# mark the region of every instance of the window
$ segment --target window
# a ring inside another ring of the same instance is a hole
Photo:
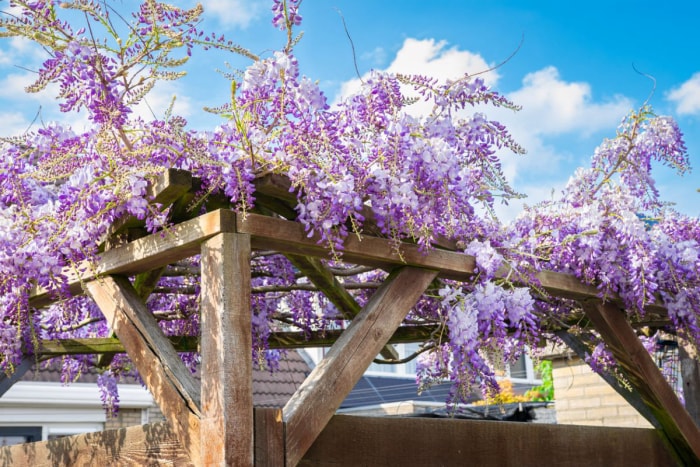
[[[38,426],[32,426],[28,427],[24,426],[15,426],[11,427],[0,427],[0,446],[8,446],[12,445],[38,441],[42,441],[42,427]]]
[[[374,375],[382,375],[409,376],[414,377],[416,372],[416,361],[415,359],[403,364],[380,364],[372,363],[367,371]],[[419,349],[420,345],[419,343],[408,343],[406,344],[395,344],[394,346],[400,358],[404,358],[411,355]],[[381,360],[384,358],[380,355],[376,357]]]

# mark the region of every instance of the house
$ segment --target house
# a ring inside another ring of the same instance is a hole
[[[164,420],[160,410],[148,391],[136,381],[119,384],[120,409],[116,418],[106,418],[96,383],[97,373],[82,374],[78,382],[67,385],[61,383],[59,369],[46,369],[39,371],[28,371],[0,397],[0,446],[52,439],[75,434],[100,431],[155,422]],[[254,404],[260,407],[282,407],[309,374],[310,367],[298,351],[289,351],[280,363],[278,371],[273,372],[255,370],[253,374]]]

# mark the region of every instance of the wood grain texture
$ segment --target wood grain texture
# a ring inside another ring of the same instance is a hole
[[[383,467],[406,466],[547,466],[590,467],[627,466],[664,467],[676,465],[665,449],[654,429],[600,427],[468,420],[392,417],[368,417],[335,415],[298,466],[332,466],[339,467],[362,466]]]
[[[582,303],[584,311],[629,377],[631,385],[640,395],[653,414],[665,435],[681,460],[688,465],[700,465],[700,430],[681,403],[642,344],[627,320],[623,311],[613,304],[591,300]]]
[[[683,339],[679,339],[679,355],[683,388],[685,407],[689,414],[696,424],[700,426],[700,362],[697,357],[697,351],[692,344]]]
[[[104,338],[84,338],[40,340],[36,356],[28,356],[29,366],[34,363],[35,358],[47,358],[65,355],[98,354],[107,353],[125,353],[126,351],[117,337],[106,337]],[[342,333],[342,330],[325,330],[317,332],[305,332],[283,331],[271,333],[269,343],[271,349],[291,349],[321,347],[330,347]],[[421,326],[400,326],[389,339],[388,343],[396,344],[402,343],[424,342],[438,327],[429,325]],[[176,351],[181,352],[199,351],[200,336],[169,336],[168,338]],[[0,374],[0,384],[2,384],[2,374]]]
[[[252,375],[252,350],[250,294],[251,286],[250,259],[250,239],[247,235],[223,233],[208,240],[202,245],[201,262],[202,273],[201,286],[201,354],[202,400],[201,441],[204,447],[202,465],[252,466],[254,459],[254,431]]]
[[[190,172],[176,169],[167,169],[163,173],[148,184],[146,196],[154,203],[160,204],[164,206],[168,206],[175,202],[188,192],[192,190],[193,184],[193,178]],[[117,220],[110,225],[107,234],[107,240],[105,244],[105,250],[110,249],[114,246],[119,244],[119,234],[124,231],[134,227],[142,227],[146,224],[142,219],[138,219],[132,216],[127,216]]]
[[[218,210],[174,226],[162,232],[149,235],[105,252],[98,257],[95,264],[81,263],[77,268],[66,271],[71,292],[75,295],[82,293],[81,284],[101,275],[117,274],[128,275],[149,271],[182,259],[199,254],[202,241],[222,232],[232,232],[235,228],[235,213],[229,210]],[[38,287],[31,295],[30,304],[35,307],[45,306],[55,300],[46,289]]]
[[[436,275],[436,271],[405,267],[391,274],[332,347],[324,358],[312,371],[283,409],[286,435],[286,466],[296,465],[376,356]]]
[[[54,467],[83,466],[172,466],[185,467],[193,465],[185,448],[166,422],[152,424],[65,437],[48,441],[0,447],[0,466]]]
[[[255,408],[254,414],[255,422],[255,467],[283,467],[285,455],[284,434],[284,427],[281,408],[259,408]]]
[[[199,423],[200,409],[200,386],[185,366],[170,342],[160,329],[155,319],[126,278],[108,276],[85,284],[86,288],[106,318],[111,328],[118,337],[165,417],[172,424],[178,437],[191,455],[191,459],[196,462],[200,457]]]
[[[434,249],[426,252],[420,250],[417,245],[403,243],[397,253],[395,244],[389,240],[370,236],[359,237],[350,234],[344,242],[343,259],[351,263],[381,267],[389,270],[399,265],[404,265],[439,270],[442,277],[465,280],[473,275],[475,268],[474,257],[451,251]],[[295,222],[249,213],[245,218],[241,217],[237,218],[237,232],[251,234],[253,248],[276,250],[283,253],[326,258],[330,258],[329,250],[322,244],[318,244],[318,237],[308,237],[302,225]]]
[[[38,354],[39,358],[47,358],[65,355],[76,355],[112,353],[117,354],[126,352],[124,347],[117,337],[106,337],[104,338],[86,338],[64,339],[40,340],[38,347]],[[199,336],[168,336],[168,339],[176,351],[181,352],[186,352],[197,351],[199,347]]]

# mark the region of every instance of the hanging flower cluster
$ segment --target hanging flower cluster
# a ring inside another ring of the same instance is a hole
[[[63,112],[86,111],[93,127],[81,133],[56,123],[3,142],[0,163],[0,368],[8,374],[38,339],[107,336],[109,331],[97,307],[86,297],[70,297],[64,272],[92,259],[103,248],[117,219],[139,218],[149,233],[223,203],[244,214],[256,208],[255,180],[271,173],[288,178],[294,203],[282,212],[258,211],[298,221],[334,253],[326,264],[361,307],[386,273],[340,263],[345,237],[368,231],[398,242],[414,242],[426,251],[445,238],[476,259],[477,272],[470,282],[441,281],[433,285],[406,318],[409,323],[435,326],[418,366],[421,386],[446,378],[454,382],[453,400],[468,396],[474,385],[491,392],[497,385],[491,363],[494,358],[510,361],[539,340],[542,322],[565,322],[570,304],[552,299],[538,289],[533,273],[545,269],[567,273],[599,288],[602,297],[620,296],[631,314],[643,314],[646,305],[663,300],[677,329],[700,340],[697,318],[700,307],[700,224],[663,206],[651,175],[652,164],[660,162],[685,172],[689,162],[679,129],[670,118],[656,116],[646,107],[625,117],[615,137],[602,143],[593,156],[591,167],[575,173],[560,198],[527,208],[513,224],[501,225],[491,214],[495,199],[519,196],[504,179],[498,151],[524,152],[504,126],[472,108],[518,108],[472,75],[443,83],[430,77],[372,73],[355,94],[332,107],[314,80],[302,75],[294,52],[294,28],[301,23],[297,0],[272,1],[273,25],[286,34],[286,46],[262,59],[219,35],[198,30],[202,7],[184,10],[153,0],[144,0],[128,25],[104,2],[10,1],[17,14],[0,20],[0,36],[32,39],[49,52],[30,93],[57,83]],[[294,328],[306,333],[346,325],[346,318],[282,255],[256,251],[252,260],[253,358],[262,365],[274,367],[279,354],[269,350],[268,339],[273,331]],[[240,54],[252,60],[233,83],[231,101],[215,110],[225,119],[214,131],[191,131],[180,116],[144,121],[131,111],[159,81],[179,78],[195,45]],[[148,290],[146,303],[168,335],[196,336],[199,331],[199,265],[197,257],[167,267],[152,290]],[[149,179],[170,168],[188,170],[202,183],[183,215],[153,203],[147,191]],[[120,356],[100,378],[103,401],[109,409],[118,405],[114,382],[129,366]],[[38,310],[31,308],[28,297],[36,285],[51,290],[61,302]],[[71,380],[95,362],[91,356],[63,360],[64,379]],[[84,11],[91,33],[62,19],[65,11]],[[406,110],[417,99],[431,104],[432,112],[416,118]],[[194,369],[197,356],[185,353],[182,359]]]

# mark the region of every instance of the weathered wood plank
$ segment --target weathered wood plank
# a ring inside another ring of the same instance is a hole
[[[105,353],[122,353],[127,352],[117,337],[107,337],[103,338],[83,338],[44,340],[39,341],[38,358],[47,358],[65,355],[100,354]],[[271,349],[293,349],[323,347],[329,347],[342,335],[343,330],[327,330],[320,332],[304,332],[284,331],[272,333],[270,337],[269,345]],[[436,326],[425,325],[423,326],[403,326],[398,328],[387,342],[392,344],[422,342],[429,338],[436,329]],[[168,338],[176,351],[181,352],[199,351],[199,336],[169,336]],[[31,363],[35,357],[29,356]]]
[[[684,397],[685,407],[691,417],[694,421],[696,425],[700,425],[700,362],[695,347],[684,339],[679,338],[679,355],[681,375]]]
[[[255,467],[284,467],[284,427],[281,410],[277,408],[255,408],[254,414],[255,422]]]
[[[584,311],[613,353],[615,358],[631,377],[631,383],[640,394],[653,413],[681,460],[688,464],[696,465],[700,463],[700,431],[663,376],[642,344],[627,320],[623,311],[615,305],[592,300],[582,302]]]
[[[134,288],[141,299],[145,302],[156,286],[165,268],[166,267],[159,267],[159,268],[139,274],[134,279]],[[98,357],[95,366],[99,368],[105,368],[110,365],[116,353],[104,353]],[[114,337],[113,331],[109,336]]]
[[[544,458],[547,465],[586,466],[632,465],[665,466],[675,465],[653,430],[648,429],[555,425],[503,422],[386,417],[366,417],[335,415],[299,464],[303,466],[331,465],[335,466],[456,465],[498,466],[505,465],[542,465]],[[192,466],[187,453],[167,423],[145,425],[72,436],[42,442],[0,447],[0,465],[44,467],[62,466],[123,465],[155,465]],[[274,441],[256,436],[256,453],[267,454],[265,448],[279,442],[279,433],[271,433],[278,438]],[[282,463],[267,462],[256,465],[278,466]],[[255,409],[257,421],[261,409]]]
[[[579,279],[572,275],[551,271],[541,271],[535,277],[539,283],[539,287],[556,297],[577,300],[600,299],[600,291],[594,286],[582,283]],[[645,308],[646,311],[656,313],[666,314],[665,308],[659,299],[658,303],[648,304]],[[618,296],[610,295],[605,298],[612,303],[622,304]],[[515,283],[518,280],[513,279]]]
[[[147,196],[152,202],[167,206],[173,203],[186,193],[192,189],[193,183],[193,178],[190,172],[176,169],[168,169],[150,183],[147,188]],[[105,245],[106,250],[118,245],[121,241],[119,234],[123,231],[135,227],[143,227],[145,222],[132,216],[128,216],[117,220],[110,225],[107,235],[107,241]]]
[[[86,289],[107,319],[111,328],[119,338],[150,392],[190,454],[196,464],[200,458],[199,422],[200,412],[200,387],[159,327],[155,319],[126,278],[109,276],[86,283]]]
[[[359,238],[355,235],[349,235],[345,240],[342,256],[345,261],[356,264],[372,266],[389,270],[398,265],[405,265],[439,270],[439,277],[457,280],[468,280],[473,276],[476,266],[472,256],[444,249],[434,249],[422,252],[416,244],[403,243],[397,253],[393,241],[366,235]],[[254,214],[248,214],[245,218],[241,217],[237,218],[237,232],[251,234],[253,248],[274,250],[287,254],[325,258],[329,258],[329,251],[316,235],[309,238],[300,223]],[[599,291],[596,287],[584,284],[572,275],[543,270],[535,276],[540,288],[557,297],[579,300],[599,297]],[[647,311],[664,313],[665,309],[661,303],[647,305]],[[520,278],[516,275],[510,275],[511,280],[517,283]],[[503,271],[502,276],[509,275],[508,271]],[[612,301],[616,297],[607,297]]]
[[[336,467],[367,466],[377,467],[410,466],[624,466],[666,467],[676,465],[653,429],[584,426],[407,417],[368,417],[335,415],[298,466],[332,466]]]
[[[286,465],[296,465],[365,371],[369,365],[437,274],[437,271],[405,267],[391,274],[384,284],[377,290],[363,309],[331,348],[326,356],[314,369],[283,409],[286,431]]]
[[[201,262],[202,273],[201,288],[201,353],[202,397],[201,440],[203,447],[202,465],[239,466],[252,466],[254,461],[254,424],[253,413],[251,312],[250,303],[251,283],[250,262],[251,252],[249,235],[222,233],[208,240],[202,245]]]
[[[184,467],[193,465],[184,446],[165,422],[151,424],[64,437],[47,441],[0,447],[0,465],[11,466],[52,467],[61,466],[160,466],[167,465]]]
[[[405,265],[439,270],[442,277],[465,280],[473,275],[475,266],[474,257],[450,251],[434,249],[427,252],[421,251],[417,245],[409,244],[402,244],[399,252],[395,251],[394,244],[389,240],[364,235],[361,239],[354,235],[349,235],[344,242],[343,259],[351,263],[381,267],[391,269],[398,265]],[[280,252],[306,256],[329,257],[329,251],[324,244],[319,244],[317,237],[308,237],[300,223],[249,213],[244,219],[241,215],[237,220],[237,232],[251,234],[253,248],[276,250]]]
[[[165,231],[149,235],[105,252],[98,257],[96,263],[81,263],[76,269],[68,272],[68,283],[72,294],[82,294],[81,284],[101,275],[117,274],[126,275],[136,274],[154,269],[200,253],[201,242],[221,232],[233,232],[235,228],[235,213],[229,210],[218,210],[174,226]],[[45,288],[37,287],[30,300],[30,304],[35,307],[45,306],[54,300]]]
[[[84,338],[64,339],[40,340],[38,347],[38,355],[42,358],[47,358],[66,355],[83,355],[112,353],[117,354],[126,352],[123,345],[117,337],[106,337],[104,338]],[[168,339],[176,351],[181,352],[189,352],[198,350],[199,342],[199,336],[169,336]]]
[[[336,278],[330,270],[322,264],[320,259],[311,257],[288,254],[286,256],[292,264],[314,284],[336,307],[346,319],[351,319],[361,311],[361,307],[353,297]],[[381,349],[380,353],[384,359],[394,360],[399,358],[398,352],[389,344]]]

